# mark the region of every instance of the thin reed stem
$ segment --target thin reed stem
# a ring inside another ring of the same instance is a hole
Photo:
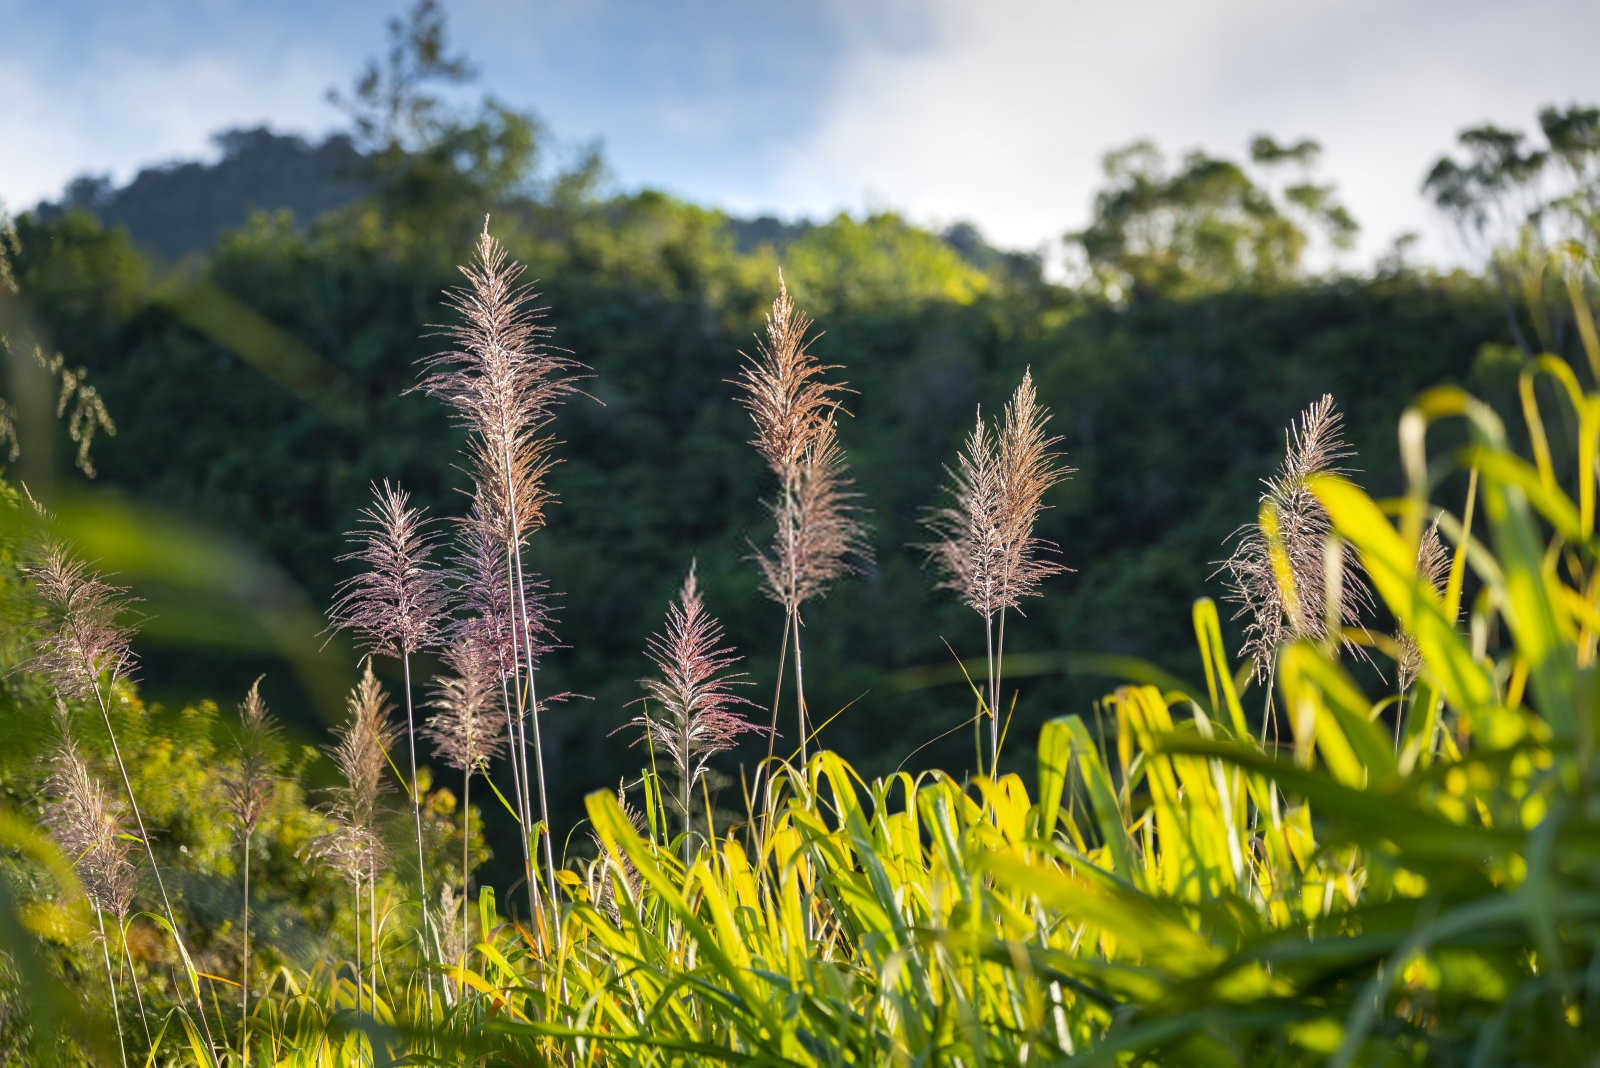
[[[198,1016],[205,1034],[208,1050],[214,1051],[216,1047],[211,1033],[197,976],[180,931],[136,799],[109,713],[109,709],[98,679],[93,678],[92,689],[102,716],[112,748],[114,758],[121,776],[142,844],[145,848],[173,937],[183,958],[185,974],[188,976]]]
[[[991,745],[991,758],[990,769],[991,779],[997,775],[994,760],[994,755],[998,747],[998,720],[995,699],[995,661],[993,635],[993,616],[984,615],[985,627],[987,672],[986,687],[986,700],[989,706]]]
[[[154,1044],[136,973],[126,937],[126,931],[119,919],[118,929],[119,933],[119,939],[129,974],[129,983],[134,992],[143,1030],[145,1034],[147,1048]]]
[[[800,637],[801,620],[797,606],[793,613],[792,631],[795,657],[794,664],[798,721],[800,734],[800,762],[803,768],[807,760],[809,728],[803,681],[803,666]]]
[[[369,953],[368,966],[370,978],[368,987],[374,1008],[378,994],[379,924],[375,895],[376,877],[375,865],[369,865],[367,882],[368,892]],[[360,940],[359,911],[356,935]]]
[[[771,766],[774,759],[779,705],[786,662],[790,628],[793,619],[786,610],[783,634],[780,641],[780,655],[776,671],[773,702],[771,706],[768,733],[769,742],[765,759],[756,771],[751,791],[751,808],[769,812],[768,806],[760,804],[758,797],[764,774],[766,778],[766,787],[770,789],[772,779]],[[766,823],[764,822],[762,836],[764,844]]]
[[[513,776],[513,801],[516,807],[516,815],[519,823],[518,836],[522,856],[525,880],[530,884],[529,898],[530,909],[537,912],[532,887],[533,880],[527,833],[529,821],[517,753],[517,734],[508,687],[503,673],[500,679],[503,707],[505,712],[508,744],[508,754]]]
[[[523,652],[526,664],[529,708],[529,721],[532,725],[545,865],[549,896],[550,907],[555,910],[557,897],[544,765],[538,703],[535,682],[535,664],[532,639],[532,627],[528,613],[520,546],[515,537],[517,519],[514,494],[508,493],[507,498],[513,536],[507,549],[514,567],[518,611],[520,611],[523,641]],[[510,457],[508,452],[504,457],[508,487],[514,484],[511,479]]]
[[[471,771],[466,771],[464,775],[462,807],[463,811],[462,878],[462,933],[466,933],[468,916],[469,867],[470,798],[470,787]]]
[[[1003,703],[1004,650],[1006,610],[1003,606],[1000,611],[996,638],[994,698],[996,702],[992,710],[995,718],[992,729],[993,747],[993,759],[991,768],[994,777],[998,778],[998,757],[1000,741],[1000,733],[999,709]]]
[[[425,874],[423,835],[420,814],[420,798],[417,768],[411,675],[409,653],[403,653],[401,658],[403,667],[407,721],[407,737],[411,776],[411,789],[418,862],[419,888],[419,905],[422,923],[423,956],[426,964],[433,961],[433,940],[428,905],[427,884]],[[427,970],[424,975],[427,992],[427,1017],[430,1036],[434,1028],[432,970]]]
[[[249,952],[250,948],[249,933],[250,907],[250,854],[251,834],[247,831],[244,842],[242,866],[243,890],[241,996],[241,1060],[243,1065],[248,1066],[249,1060],[248,1031],[249,1011]]]
[[[355,1010],[358,1017],[361,1013],[362,999],[362,963],[361,940],[361,899],[360,890],[361,880],[359,872],[352,877],[353,896],[355,907],[355,955],[354,980]]]
[[[120,1013],[120,1008],[110,958],[103,910],[96,908],[95,912],[99,933],[112,1007],[113,1016],[116,1026],[122,1065],[126,1068],[128,1064],[127,1051]]]

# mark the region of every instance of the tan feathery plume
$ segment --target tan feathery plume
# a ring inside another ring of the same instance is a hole
[[[122,823],[116,804],[90,770],[69,734],[67,712],[58,699],[58,717],[62,732],[45,785],[53,800],[45,809],[45,824],[71,861],[95,912],[105,970],[123,1063],[127,1064],[126,1047],[104,918],[107,912],[116,918],[120,931],[128,915],[133,895],[134,867],[129,859],[128,830]],[[147,1037],[150,1032],[135,977],[133,983]]]
[[[1072,474],[1057,448],[1061,439],[1048,433],[1050,410],[1039,405],[1030,369],[1026,369],[996,428],[991,428],[979,410],[953,470],[947,468],[946,505],[932,510],[923,521],[934,540],[922,547],[940,574],[939,587],[955,591],[985,622],[987,670],[986,701],[990,717],[991,771],[997,770],[1006,611],[1015,609],[1020,615],[1022,598],[1038,595],[1043,580],[1069,570],[1053,558],[1055,546],[1035,533],[1046,493]]]
[[[497,731],[494,713],[497,665],[493,651],[478,648],[469,642],[460,642],[447,651],[445,660],[452,673],[436,680],[432,705],[436,710],[423,729],[445,762],[463,773],[462,811],[462,888],[460,900],[463,911],[469,898],[470,856],[470,785],[474,774],[487,769],[487,764],[500,750],[503,740]],[[455,921],[447,912],[443,920],[448,925]]]
[[[125,588],[111,585],[59,542],[47,545],[37,560],[23,566],[22,573],[32,581],[47,614],[45,627],[37,641],[29,667],[47,676],[58,693],[69,699],[89,697],[97,693],[104,677],[109,687],[131,675],[135,662],[130,646],[133,630],[118,620],[126,615],[131,603]]]
[[[471,774],[479,771],[499,753],[505,739],[497,732],[494,711],[496,691],[493,654],[469,642],[458,642],[445,653],[444,660],[451,673],[436,678],[430,706],[436,710],[425,723],[422,733],[433,743],[436,753],[451,767]]]
[[[398,728],[391,722],[392,706],[373,672],[370,658],[363,662],[363,674],[347,699],[347,719],[336,731],[332,754],[345,784],[335,790],[332,812],[350,831],[344,847],[356,849],[356,853],[345,859],[362,861],[362,870],[374,869],[381,844],[377,829],[377,807],[380,796],[389,789],[384,775],[389,763],[388,754],[398,736]]]
[[[1425,529],[1419,542],[1417,558],[1417,575],[1439,595],[1443,596],[1451,565],[1451,556],[1439,532],[1439,522],[1436,517]],[[1400,652],[1397,663],[1397,678],[1399,689],[1403,692],[1409,689],[1420,673],[1423,666],[1422,656],[1414,636],[1403,630],[1397,636]]]
[[[936,539],[922,547],[940,572],[938,587],[956,592],[965,604],[986,619],[992,618],[1006,603],[1003,581],[1005,546],[1002,529],[1003,485],[998,444],[980,410],[958,456],[955,470],[946,468],[948,505],[934,510],[925,517],[924,525]]]
[[[1278,472],[1267,481],[1260,499],[1263,514],[1275,517],[1276,532],[1264,530],[1260,522],[1245,525],[1234,533],[1235,551],[1219,565],[1217,573],[1227,572],[1230,587],[1229,600],[1239,606],[1233,618],[1244,617],[1246,641],[1240,653],[1253,659],[1257,680],[1270,681],[1278,650],[1300,638],[1319,641],[1329,637],[1329,619],[1341,628],[1358,628],[1362,612],[1371,608],[1371,595],[1355,554],[1345,547],[1339,560],[1337,604],[1327,604],[1331,520],[1309,487],[1310,477],[1323,473],[1345,473],[1342,464],[1354,455],[1342,436],[1342,417],[1329,393],[1305,409],[1285,433],[1285,455]],[[1282,547],[1293,589],[1285,591],[1274,562],[1273,541]],[[1344,647],[1359,652],[1359,648],[1345,641]]]
[[[758,341],[756,356],[746,356],[735,383],[741,391],[741,402],[750,415],[758,431],[752,442],[778,477],[785,481],[793,475],[808,447],[815,441],[823,423],[831,421],[848,389],[847,384],[827,381],[824,376],[839,366],[822,364],[809,350],[818,335],[808,336],[813,321],[795,307],[780,273],[778,294],[765,321],[765,337]]]
[[[630,899],[636,898],[643,884],[643,879],[637,868],[625,853],[618,853],[615,858],[609,856],[603,838],[595,831],[590,831],[590,838],[598,859],[599,879],[597,887],[591,881],[591,900],[615,922],[620,919],[621,911],[615,884],[608,869],[614,864]],[[623,815],[636,833],[645,835],[646,822],[643,814],[629,802],[624,784],[619,782],[616,797]],[[596,868],[590,868],[591,877]]]
[[[785,608],[785,624],[768,736],[774,740],[785,657],[792,634],[800,757],[805,760],[808,737],[800,632],[800,610],[806,599],[823,594],[830,582],[869,560],[856,499],[836,437],[836,423],[848,385],[825,378],[839,367],[821,363],[810,350],[812,321],[795,307],[780,272],[778,293],[772,305],[755,356],[746,355],[735,384],[757,430],[752,442],[781,484],[777,498],[769,505],[776,527],[772,551],[757,554],[766,593]]]
[[[1022,597],[1036,596],[1041,581],[1070,569],[1048,557],[1055,552],[1055,546],[1035,533],[1037,522],[1044,509],[1043,495],[1074,473],[1063,461],[1058,448],[1062,438],[1047,434],[1051,412],[1038,404],[1030,368],[1025,373],[1004,412],[998,439],[1001,508],[999,522],[1001,547],[1000,586],[1006,607],[1019,610]]]
[[[689,863],[692,795],[713,756],[734,747],[740,735],[762,729],[741,715],[740,708],[751,704],[733,689],[747,682],[743,673],[729,670],[740,659],[731,647],[725,646],[722,625],[705,610],[692,564],[676,603],[669,606],[664,629],[650,637],[646,653],[660,674],[640,681],[647,695],[639,700],[646,710],[623,726],[640,728],[640,740],[670,762],[677,775],[679,792],[676,801],[683,815],[685,864]]]
[[[831,416],[817,426],[815,439],[807,445],[797,466],[794,491],[788,501],[780,497],[769,506],[777,528],[771,551],[756,554],[767,596],[793,613],[811,598],[824,595],[832,581],[858,571],[873,559],[856,502],[858,498],[837,441],[835,421]]]
[[[135,871],[130,859],[132,830],[123,823],[119,807],[98,781],[71,737],[64,734],[52,756],[45,787],[52,800],[44,809],[44,823],[73,865],[93,907],[123,920],[127,916],[133,896]]]
[[[228,810],[241,837],[247,839],[257,828],[276,791],[279,782],[273,748],[279,730],[268,710],[259,689],[263,676],[253,682],[239,708],[240,728],[236,740],[239,761],[238,768],[226,770],[220,776]]]
[[[446,305],[457,315],[456,323],[435,328],[450,346],[426,359],[420,389],[451,406],[474,436],[471,452],[478,478],[497,516],[507,522],[517,542],[540,524],[550,497],[542,479],[552,461],[548,453],[552,443],[546,431],[559,403],[578,391],[578,383],[589,371],[582,363],[547,343],[553,330],[543,322],[544,311],[532,286],[523,282],[524,267],[511,259],[490,233],[486,217],[473,264],[459,268],[467,284],[446,292]]]

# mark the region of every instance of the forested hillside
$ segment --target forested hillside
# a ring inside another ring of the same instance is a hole
[[[1035,678],[1019,674],[1018,738],[1064,708],[1083,708],[1100,685],[1071,654],[1118,654],[1182,669],[1188,661],[1184,605],[1219,588],[1204,582],[1230,531],[1253,516],[1256,481],[1270,471],[1285,420],[1327,390],[1347,411],[1364,481],[1380,494],[1397,488],[1392,429],[1401,409],[1426,383],[1475,380],[1479,345],[1503,336],[1501,309],[1487,286],[1469,277],[1400,272],[1374,277],[1294,280],[1189,296],[1152,294],[1122,305],[1083,291],[975,268],[940,239],[891,216],[833,219],[775,250],[738,251],[721,215],[654,193],[564,202],[509,197],[495,207],[495,227],[539,281],[556,339],[596,369],[585,400],[561,418],[568,445],[551,482],[565,501],[535,555],[562,600],[559,634],[567,648],[549,657],[555,686],[592,697],[557,716],[557,793],[567,805],[622,766],[623,744],[607,734],[627,716],[637,645],[691,554],[759,680],[774,670],[776,618],[755,590],[749,544],[766,538],[760,465],[729,384],[782,275],[823,333],[815,350],[860,392],[840,435],[869,511],[877,564],[813,609],[819,708],[872,698],[828,727],[829,744],[884,770],[942,731],[963,687],[943,640],[973,657],[971,614],[937,590],[914,544],[925,539],[918,525],[979,405],[993,411],[1026,366],[1056,414],[1074,477],[1052,496],[1042,529],[1074,570],[1013,629],[1012,654],[1044,653]],[[172,278],[84,214],[21,222],[20,284],[50,344],[86,367],[118,423],[118,436],[97,448],[100,482],[242,537],[293,575],[322,604],[343,572],[335,560],[371,479],[396,475],[424,502],[448,514],[459,510],[456,438],[441,411],[413,393],[417,360],[436,346],[418,326],[442,318],[436,296],[481,220],[462,216],[420,235],[381,204],[364,200],[300,226],[266,213],[223,238],[197,269]],[[193,696],[269,665],[258,656],[153,651],[145,682],[152,693]],[[971,740],[959,732],[929,751],[952,767],[971,757]]]

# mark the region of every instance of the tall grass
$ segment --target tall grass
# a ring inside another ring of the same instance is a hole
[[[1030,772],[1001,774],[1005,615],[1062,568],[1033,531],[1047,494],[1067,473],[1027,375],[996,426],[979,419],[956,466],[949,507],[930,517],[934,559],[991,635],[979,708],[990,717],[984,773],[965,780],[934,770],[867,779],[828,749],[808,751],[798,608],[834,577],[857,539],[834,437],[837,400],[804,350],[808,327],[780,289],[762,352],[739,383],[781,490],[762,578],[786,614],[783,650],[794,650],[798,758],[765,760],[743,824],[719,823],[704,773],[748,729],[731,652],[691,573],[646,652],[656,669],[634,723],[654,757],[633,784],[585,799],[596,856],[555,858],[544,800],[533,678],[545,611],[516,561],[544,498],[552,399],[571,390],[572,362],[540,363],[541,329],[514,287],[517,272],[486,233],[457,305],[468,324],[430,391],[446,394],[472,427],[475,492],[457,569],[434,571],[420,519],[397,491],[381,489],[357,577],[333,614],[381,653],[450,646],[425,733],[462,777],[462,897],[448,884],[431,933],[426,863],[418,769],[391,770],[389,749],[418,730],[410,710],[402,727],[367,662],[333,751],[342,776],[313,851],[343,872],[356,916],[350,961],[241,977],[241,1026],[209,1025],[191,963],[192,1004],[157,1014],[149,1032],[116,1031],[130,1062],[560,1064],[1409,1063],[1583,1062],[1600,1036],[1600,682],[1599,391],[1553,355],[1529,363],[1520,384],[1526,451],[1491,408],[1456,387],[1424,393],[1400,421],[1407,493],[1378,502],[1349,479],[1331,397],[1307,408],[1225,566],[1247,627],[1236,663],[1212,600],[1194,602],[1195,681],[1131,682],[1043,726]],[[129,663],[118,591],[65,556],[29,574],[54,611],[38,659],[67,704],[95,699],[105,719],[137,833],[155,867],[103,696]],[[52,782],[51,824],[77,873],[8,821],[0,835],[49,869],[62,897],[122,923],[130,902],[106,888],[128,864],[118,813],[68,746]],[[502,720],[530,896],[526,916],[505,915],[493,887],[472,888],[469,792],[475,776],[493,787]],[[382,797],[392,774],[409,788],[419,867],[415,901],[377,896],[388,866]],[[122,1015],[108,937],[101,939],[107,1006],[86,983],[87,1011]],[[34,932],[89,938],[60,908],[28,914]],[[34,959],[2,899],[0,934],[18,960]],[[1430,452],[1430,430],[1444,422],[1464,444]],[[40,984],[41,1022],[65,1017]],[[165,890],[167,930],[190,964]],[[266,713],[247,700],[245,727]]]

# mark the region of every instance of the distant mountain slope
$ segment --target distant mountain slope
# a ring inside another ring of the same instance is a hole
[[[71,209],[86,209],[109,228],[126,227],[137,246],[149,255],[169,262],[214,248],[220,235],[245,223],[254,212],[287,209],[302,223],[358,199],[367,189],[361,177],[361,157],[347,136],[336,134],[317,144],[261,127],[223,131],[212,138],[223,153],[217,162],[177,161],[143,169],[129,184],[116,188],[106,176],[83,176],[68,184],[61,201],[41,203],[36,210],[47,219]]]
[[[142,169],[128,185],[114,186],[108,176],[81,176],[68,184],[60,201],[42,202],[34,210],[45,221],[74,209],[87,210],[109,229],[126,227],[135,245],[148,256],[171,264],[191,254],[208,254],[224,233],[242,226],[255,212],[286,210],[302,225],[327,212],[352,203],[369,191],[362,156],[347,135],[338,134],[314,144],[299,136],[276,133],[265,127],[229,129],[212,137],[223,154],[216,162],[174,161]],[[1018,278],[1037,278],[1039,267],[1035,256],[993,248],[971,223],[957,223],[943,230],[941,239],[973,267]],[[737,251],[748,254],[765,245],[781,251],[819,225],[809,220],[788,222],[767,214],[752,218],[729,217],[726,225]]]

